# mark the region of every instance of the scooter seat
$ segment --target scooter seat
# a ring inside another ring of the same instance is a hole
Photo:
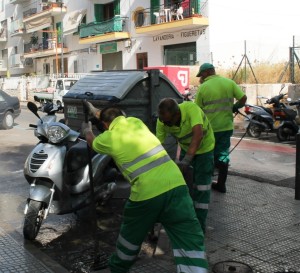
[[[81,141],[70,147],[70,148],[67,153],[66,159],[67,168],[68,172],[72,172],[80,169],[87,165],[89,161],[87,146],[86,142]],[[92,152],[92,156],[96,153]]]
[[[265,111],[271,115],[273,115],[273,113],[271,109],[266,107],[262,107]]]

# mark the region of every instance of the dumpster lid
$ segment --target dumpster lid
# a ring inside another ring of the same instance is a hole
[[[93,99],[98,100],[112,101],[117,102],[123,99],[127,94],[136,84],[138,82],[145,78],[149,77],[148,71],[138,70],[116,70],[112,71],[102,71],[92,72],[77,81],[76,85],[74,85],[64,97],[65,98]]]

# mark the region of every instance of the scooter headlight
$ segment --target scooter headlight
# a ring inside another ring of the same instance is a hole
[[[52,143],[58,143],[62,141],[67,135],[68,132],[63,128],[60,126],[56,125],[54,126],[50,126],[48,129],[47,134],[48,140]]]

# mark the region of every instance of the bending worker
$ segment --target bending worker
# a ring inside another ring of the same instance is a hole
[[[197,77],[200,77],[200,82],[201,84],[196,95],[195,103],[198,104],[207,116],[213,129],[216,143],[214,152],[215,162],[215,166],[219,169],[217,183],[212,183],[212,188],[222,193],[226,192],[226,184],[229,162],[230,139],[232,135],[234,126],[233,119],[233,113],[237,112],[239,108],[243,107],[247,99],[246,95],[244,93],[234,81],[220,76],[216,75],[214,66],[209,63],[203,63],[200,67]],[[238,101],[234,105],[234,98]]]
[[[98,153],[110,155],[113,159],[125,178],[131,183],[131,194],[125,205],[122,224],[116,246],[116,252],[110,257],[109,266],[112,273],[127,273],[135,261],[139,253],[141,245],[147,234],[156,223],[161,222],[171,241],[178,272],[207,273],[208,264],[204,250],[204,236],[197,219],[185,181],[177,165],[169,157],[167,153],[158,140],[141,120],[133,117],[126,118],[120,109],[113,107],[106,108],[101,111],[95,108],[91,104],[87,103],[90,112],[95,116],[100,116],[100,120],[106,130],[95,138],[90,123],[82,123],[82,130],[89,145]]]
[[[192,196],[197,217],[201,225],[203,232],[205,232],[206,226],[206,221],[210,199],[211,183],[214,166],[214,158],[213,154],[214,144],[214,134],[207,118],[203,112],[197,105],[192,102],[185,102],[178,104],[173,98],[166,98],[159,103],[158,110],[158,117],[156,131],[156,135],[163,144],[168,134],[173,135],[177,140],[181,149],[181,158],[183,158],[178,164],[184,173],[191,164],[193,167],[193,182],[194,184]]]

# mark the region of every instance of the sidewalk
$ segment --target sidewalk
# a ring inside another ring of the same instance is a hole
[[[246,264],[253,268],[253,272],[263,273],[282,272],[286,269],[300,272],[300,260],[299,256],[300,242],[300,201],[294,200],[294,190],[289,188],[276,186],[248,179],[230,175],[227,184],[228,191],[225,195],[213,191],[209,214],[206,241],[207,254],[211,272],[214,265],[219,262],[234,261]],[[63,273],[69,272],[28,243],[24,243],[21,235],[0,223],[0,272],[54,272]],[[142,257],[132,269],[130,273],[167,273],[176,272],[166,235],[162,233],[155,256],[151,259]],[[100,270],[98,272],[106,273],[110,270]]]

